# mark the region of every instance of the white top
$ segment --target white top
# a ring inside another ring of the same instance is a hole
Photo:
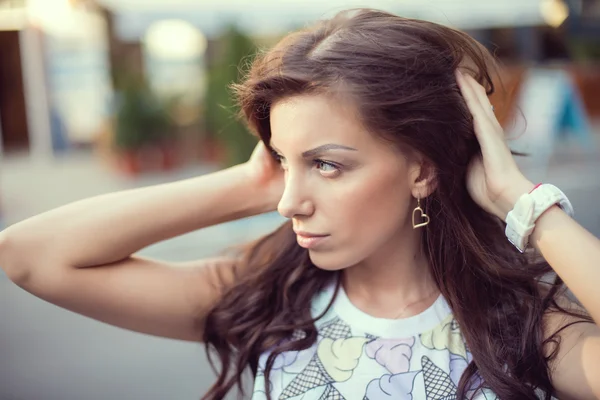
[[[457,384],[471,357],[463,337],[447,303],[441,295],[429,308],[417,315],[402,319],[386,319],[374,317],[360,310],[351,303],[341,287],[337,297],[329,311],[316,324],[318,335],[317,342],[307,350],[286,352],[277,357],[270,375],[272,400],[378,400],[383,399],[406,400],[447,400],[456,399]],[[268,354],[263,354],[260,358],[252,400],[266,399],[264,369]],[[311,312],[315,318],[324,311],[333,295],[335,287],[331,285],[313,299]],[[475,400],[498,399],[491,391],[479,391]],[[472,382],[475,389],[479,382]]]

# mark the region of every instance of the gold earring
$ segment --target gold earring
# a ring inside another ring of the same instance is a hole
[[[424,212],[420,205],[420,198],[417,198],[417,207],[413,210],[412,217],[412,221],[413,229],[415,229],[426,226],[428,225],[430,221],[430,217]],[[417,223],[417,212],[419,212],[420,213],[419,218],[421,222]]]

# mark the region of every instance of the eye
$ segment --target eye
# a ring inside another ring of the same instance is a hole
[[[329,175],[340,172],[340,167],[337,165],[333,163],[317,159],[317,160],[314,161],[316,167],[321,171]]]

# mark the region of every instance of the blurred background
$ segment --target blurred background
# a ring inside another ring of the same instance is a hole
[[[302,0],[0,0],[0,229],[38,213],[84,197],[195,176],[246,160],[256,142],[238,121],[226,85],[239,79],[239,66],[247,64],[257,50],[272,45],[285,33],[346,8],[367,6],[387,10],[403,16],[430,20],[465,30],[489,48],[503,64],[504,94],[492,96],[500,120],[504,123],[514,149],[529,152],[532,156],[518,160],[531,180],[551,182],[562,188],[573,201],[577,219],[598,237],[600,231],[600,0],[369,0]],[[199,399],[213,380],[202,346],[128,332],[62,310],[29,295],[0,275],[0,400]],[[230,245],[258,237],[283,222],[276,214],[267,214],[194,232],[147,248],[142,254],[167,260],[189,260],[211,255]]]

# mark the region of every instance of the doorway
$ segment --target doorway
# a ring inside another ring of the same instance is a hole
[[[0,130],[2,141],[2,151],[6,153],[16,151],[29,150],[29,137],[24,89],[19,35],[19,31],[0,31]]]

